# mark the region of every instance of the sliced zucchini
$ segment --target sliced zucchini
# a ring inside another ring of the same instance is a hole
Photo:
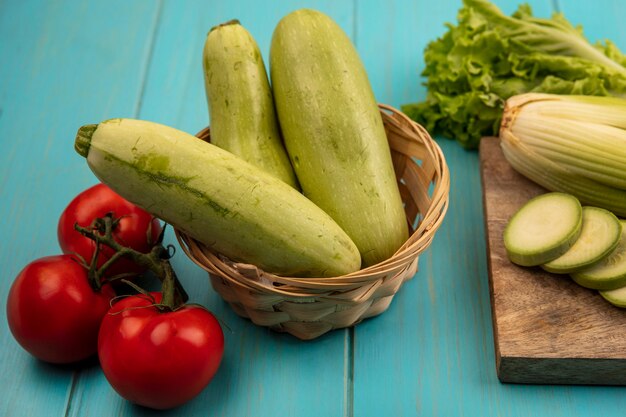
[[[600,295],[604,298],[609,302],[617,307],[626,308],[626,286],[613,290],[599,291]]]
[[[504,233],[504,243],[509,259],[516,264],[524,266],[534,266],[544,264],[563,255],[576,241],[581,231],[582,219],[582,208],[578,199],[568,194],[555,192],[540,195],[530,200],[513,215],[506,227]]]
[[[579,237],[569,250],[561,256],[543,265],[542,268],[550,272],[556,273],[569,274],[580,271],[597,263],[613,251],[618,244],[620,239],[622,226],[618,218],[608,210],[597,207],[586,206],[582,208],[583,214],[583,218],[582,229]]]
[[[621,237],[617,246],[611,253],[596,264],[579,272],[572,274],[573,280],[582,286],[593,289],[604,290],[613,290],[621,287],[626,286],[626,220],[620,220],[621,226]]]

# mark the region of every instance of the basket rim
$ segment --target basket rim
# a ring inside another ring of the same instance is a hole
[[[325,277],[289,277],[266,272],[250,264],[234,262],[215,252],[177,228],[173,228],[177,239],[185,254],[195,263],[210,274],[216,274],[251,290],[268,291],[283,295],[302,297],[320,296],[320,293],[285,291],[281,290],[281,286],[292,286],[309,290],[315,288],[332,292],[338,289],[355,288],[380,279],[381,275],[397,272],[407,267],[418,258],[421,253],[429,247],[435,233],[441,225],[447,211],[449,203],[450,173],[442,150],[426,130],[399,110],[390,105],[379,103],[378,106],[385,123],[394,129],[410,129],[421,141],[419,145],[434,164],[435,178],[429,183],[434,185],[430,198],[431,202],[425,213],[421,213],[415,229],[410,225],[412,230],[408,238],[391,257],[378,263],[341,276]],[[258,270],[258,276],[252,278],[241,273],[252,268]],[[211,127],[207,126],[195,135],[201,138],[209,134]],[[193,254],[197,251],[202,253],[202,261]]]

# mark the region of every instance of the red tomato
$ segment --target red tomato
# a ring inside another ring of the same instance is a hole
[[[97,353],[97,339],[101,320],[110,308],[110,301],[115,295],[110,286],[106,283],[99,292],[94,292],[88,282],[87,271],[72,255],[57,255],[38,259],[30,263],[22,270],[13,283],[8,296],[7,305],[7,317],[10,330],[20,345],[32,355],[44,361],[55,363],[70,363],[88,358]]]
[[[98,342],[98,353],[103,372],[110,384],[121,396],[134,403],[156,409],[168,409],[183,404],[201,392],[218,370],[224,350],[224,336],[218,321],[207,309],[197,305],[186,305],[172,312],[162,312],[151,306],[152,300],[143,295],[125,298],[115,304],[104,318],[101,325]],[[158,303],[161,299],[161,293],[152,293]]]
[[[147,212],[124,199],[104,184],[98,184],[77,195],[69,204],[63,212],[60,218],[57,231],[59,243],[62,250],[65,254],[77,253],[89,263],[95,249],[95,242],[77,232],[74,228],[75,223],[87,228],[95,218],[102,217],[112,211],[114,218],[121,218],[113,232],[114,239],[122,245],[144,253],[150,251],[151,247],[150,242],[155,242],[162,230],[159,221]],[[106,272],[107,276],[130,272],[135,273],[143,272],[142,268],[127,258],[121,258]],[[101,245],[98,266],[100,266],[113,255],[114,251],[105,245]],[[148,230],[151,226],[149,242],[148,238]]]

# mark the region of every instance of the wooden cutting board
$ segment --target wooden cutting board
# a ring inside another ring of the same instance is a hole
[[[502,234],[507,221],[515,211],[530,198],[547,191],[514,171],[504,158],[498,138],[484,138],[480,145],[480,156],[486,229],[489,274],[497,373],[501,382],[544,384],[583,384],[626,385],[626,310],[613,307],[596,292],[579,286],[566,275],[550,274],[538,268],[525,268],[514,265],[508,260],[503,244]]]

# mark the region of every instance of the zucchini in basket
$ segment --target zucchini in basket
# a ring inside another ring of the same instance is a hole
[[[322,210],[296,190],[280,180],[226,151],[179,130],[152,122],[129,119],[111,119],[96,125],[87,125],[79,128],[74,147],[79,154],[85,157],[89,166],[98,178],[122,196],[211,248],[235,261],[253,264],[266,271],[282,275],[303,276],[337,276],[358,270],[361,262],[357,248],[343,230]]]
[[[212,143],[240,157],[250,163],[276,176],[295,188],[298,188],[297,181],[282,141],[275,110],[272,93],[264,63],[258,45],[248,31],[236,19],[214,27],[208,32],[203,51],[203,65],[206,94],[209,109]]]
[[[287,15],[278,24],[272,37],[270,53],[270,72],[276,107],[286,147],[304,194],[333,217],[352,239],[360,250],[364,266],[372,265],[390,258],[408,238],[408,225],[395,176],[389,146],[379,110],[365,70],[356,50],[345,33],[331,18],[315,10],[301,9]]]

